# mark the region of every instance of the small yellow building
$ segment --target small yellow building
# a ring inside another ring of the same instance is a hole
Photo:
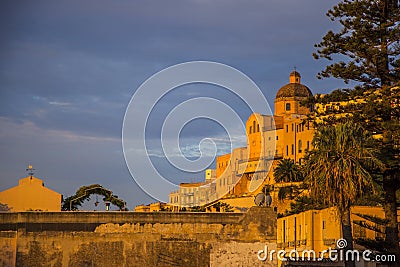
[[[168,211],[173,211],[171,210],[170,210],[173,206],[167,204],[162,202],[157,202],[146,205],[144,205],[144,204],[136,206],[134,209],[135,212],[151,212]]]
[[[337,245],[336,242],[343,237],[339,215],[335,207],[318,210],[310,210],[277,219],[277,249],[284,250],[288,253],[294,249],[301,255],[303,251],[309,251],[311,250],[315,252],[316,257],[320,257],[322,252],[330,248],[334,249]],[[383,226],[377,224],[369,221],[367,216],[384,219],[384,212],[382,207],[372,206],[353,206],[351,209],[351,216],[353,236],[354,239],[361,238],[375,240],[383,240],[385,236]],[[356,243],[354,248],[361,251],[366,249]]]
[[[18,186],[13,187],[4,191],[0,192],[0,203],[7,204],[11,211],[15,212],[26,211],[60,211],[61,209],[62,195],[44,186],[44,182],[40,179],[33,176],[29,176],[19,180]]]
[[[146,205],[143,204],[135,206],[134,211],[137,212],[150,212],[150,205]]]

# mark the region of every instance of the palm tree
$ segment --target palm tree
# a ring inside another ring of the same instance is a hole
[[[303,176],[299,166],[295,164],[293,160],[287,159],[282,159],[278,164],[274,170],[274,174],[275,182],[279,183],[282,182],[296,182],[301,181],[303,180]]]
[[[339,213],[343,231],[343,237],[348,243],[346,250],[353,250],[353,244],[350,215],[350,208],[353,203],[366,192],[374,191],[374,185],[372,177],[366,169],[366,164],[371,164],[381,166],[381,164],[374,155],[374,151],[366,147],[369,139],[362,127],[352,122],[347,122],[333,126],[320,126],[315,133],[313,141],[314,149],[309,152],[306,162],[306,181],[309,185],[312,196],[323,200],[329,205],[336,206]],[[348,261],[345,266],[354,266],[354,261]]]
[[[274,170],[274,174],[275,182],[280,183],[300,182],[304,179],[302,171],[299,165],[295,164],[293,160],[289,159],[284,159],[279,162]],[[294,199],[293,194],[298,194],[297,189],[298,189],[296,185],[291,184],[291,185],[280,186],[278,194],[278,200],[283,201],[289,196],[290,199]]]

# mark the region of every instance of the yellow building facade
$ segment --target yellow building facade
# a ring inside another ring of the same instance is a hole
[[[274,103],[274,115],[265,115],[257,113],[251,114],[246,122],[246,131],[247,143],[246,147],[236,148],[230,153],[216,157],[216,170],[206,169],[205,182],[198,184],[181,184],[179,191],[171,192],[170,197],[170,204],[188,207],[201,205],[208,200],[219,200],[235,207],[235,211],[241,211],[254,205],[254,196],[261,192],[264,185],[274,185],[273,170],[279,161],[286,158],[301,164],[307,150],[311,149],[311,143],[314,133],[312,126],[305,120],[312,110],[308,107],[304,107],[301,102],[313,96],[311,90],[301,83],[301,76],[296,70],[289,75],[289,83],[281,87],[277,92]],[[272,192],[274,207],[278,212],[282,212],[288,207],[287,203],[283,204],[277,202],[277,192]],[[208,178],[214,171],[215,175],[213,179]]]
[[[323,250],[336,249],[336,242],[343,237],[339,215],[335,207],[319,210],[309,210],[301,213],[279,218],[277,221],[277,249],[284,250],[288,253],[295,249],[301,256],[303,251],[311,250],[315,252],[316,257],[320,257]],[[368,216],[376,217],[384,219],[384,212],[382,207],[370,206],[355,206],[351,208],[351,216],[353,236],[354,239],[361,238],[370,239],[379,241],[385,238],[384,227],[368,221]],[[355,243],[355,249],[362,251],[366,249]]]
[[[135,212],[150,212],[169,211],[174,211],[170,208],[174,207],[166,203],[160,202],[156,202],[146,205],[144,205],[144,204],[136,206],[134,209]]]
[[[40,179],[33,176],[29,176],[19,180],[18,186],[13,187],[4,191],[0,192],[0,203],[7,204],[11,211],[15,212],[24,211],[61,211],[62,195],[44,186],[44,182]]]

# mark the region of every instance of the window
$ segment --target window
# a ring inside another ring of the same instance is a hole
[[[258,123],[257,126],[257,132],[260,132],[260,128]]]
[[[300,154],[302,151],[302,140],[299,140],[298,143],[298,150]]]
[[[286,103],[285,109],[286,111],[290,111],[291,107],[290,103]]]
[[[289,149],[287,144],[286,149],[286,154],[288,157],[289,153]]]
[[[299,227],[299,235],[298,233],[299,239],[301,239],[302,230],[302,226],[300,224]]]
[[[286,132],[288,132],[288,125],[286,125]]]
[[[307,141],[307,148],[305,149],[309,150],[310,143],[311,142]]]
[[[359,238],[365,238],[366,236],[366,231],[365,227],[360,226],[359,224],[362,224],[366,222],[364,221],[355,221],[354,224],[353,233],[354,237]]]
[[[283,239],[283,243],[287,242],[286,241],[286,220],[283,220],[283,225],[282,230],[283,228],[283,235],[282,233]]]
[[[256,121],[253,121],[253,132],[256,132]]]
[[[252,126],[250,126],[249,131],[250,135],[252,132]]]
[[[279,140],[279,136],[276,136],[276,140]]]
[[[292,149],[291,154],[294,155],[295,150],[294,145],[293,143],[291,149],[292,147],[291,151]]]

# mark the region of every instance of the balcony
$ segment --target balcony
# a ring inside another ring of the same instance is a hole
[[[335,239],[323,239],[323,244],[327,246],[335,244]]]

